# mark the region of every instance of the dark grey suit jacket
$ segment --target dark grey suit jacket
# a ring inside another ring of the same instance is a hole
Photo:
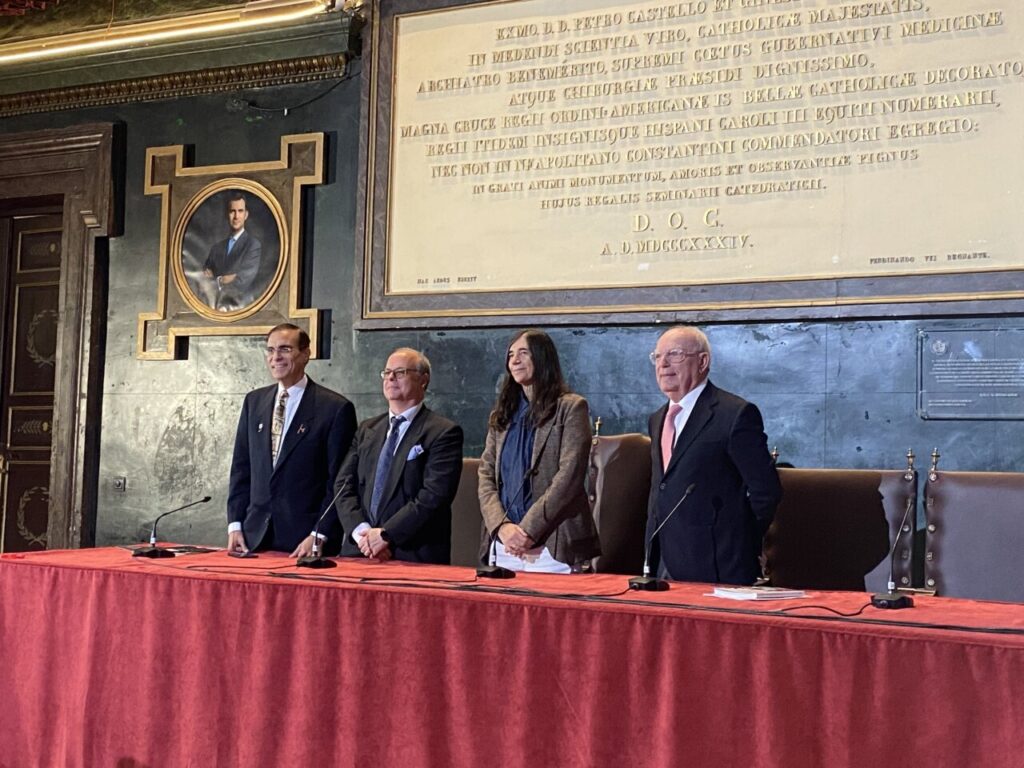
[[[259,549],[272,519],[277,549],[291,551],[312,532],[317,521],[333,497],[333,482],[352,441],[356,428],[355,408],[348,399],[309,380],[284,440],[276,467],[271,462],[271,427],[278,385],[274,384],[248,393],[244,401],[237,429],[229,485],[228,522],[241,522],[247,545],[252,549]],[[341,535],[333,515],[328,514],[322,529],[328,536],[327,550],[337,552]]]
[[[751,585],[760,574],[759,560],[763,539],[783,492],[768,450],[762,418],[756,406],[733,394],[717,388],[709,380],[677,440],[668,466],[663,468],[660,446],[667,403],[649,418],[649,431],[652,442],[652,481],[648,507],[647,540],[683,496],[688,485],[695,484],[692,494],[682,503],[651,545],[653,564],[661,563],[670,577],[676,580]]]
[[[378,525],[386,530],[391,539],[392,556],[397,560],[446,564],[450,562],[451,507],[461,476],[463,436],[461,427],[424,406],[416,415],[399,443],[386,482]],[[361,522],[372,524],[369,513],[378,459],[385,442],[389,424],[389,414],[385,413],[361,423],[352,447],[335,481],[335,493],[344,488],[336,504],[338,516],[345,531],[341,554],[345,556],[363,556],[350,535]]]

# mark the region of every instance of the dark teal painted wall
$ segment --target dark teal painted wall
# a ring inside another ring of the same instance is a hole
[[[135,358],[137,314],[155,308],[159,228],[158,198],[143,194],[143,166],[147,146],[193,144],[195,165],[276,159],[281,135],[321,130],[329,134],[330,183],[312,192],[307,243],[312,259],[311,304],[331,311],[330,358],[310,363],[310,376],[350,396],[363,418],[383,409],[376,373],[392,347],[407,345],[422,348],[433,360],[432,407],[461,422],[467,432],[466,454],[479,453],[511,329],[435,331],[353,331],[352,322],[357,306],[354,236],[359,115],[359,80],[341,83],[324,98],[287,114],[230,111],[228,94],[0,120],[0,131],[7,133],[101,121],[122,121],[126,130],[124,234],[109,243],[109,299],[97,544],[137,540],[154,514],[209,492],[215,501],[202,511],[167,520],[161,536],[174,540],[223,543],[228,468],[238,410],[244,392],[267,382],[259,339],[193,339],[187,361],[143,363]],[[712,379],[761,405],[771,445],[778,445],[783,458],[799,466],[902,467],[909,447],[924,466],[933,447],[939,446],[946,469],[1021,470],[1024,427],[1020,422],[926,422],[915,416],[916,334],[918,327],[1018,326],[1020,317],[748,323],[705,326],[714,347]],[[644,430],[647,414],[661,403],[647,356],[658,334],[657,327],[552,328],[571,385],[590,400],[592,415],[603,418],[605,433]],[[264,106],[289,106],[328,90],[330,82],[250,92],[243,96]],[[128,491],[115,492],[111,478],[128,477]]]

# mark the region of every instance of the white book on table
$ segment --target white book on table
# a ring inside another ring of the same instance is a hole
[[[805,590],[766,586],[732,587],[719,586],[714,588],[711,596],[719,597],[736,600],[773,600],[802,598],[806,596]]]

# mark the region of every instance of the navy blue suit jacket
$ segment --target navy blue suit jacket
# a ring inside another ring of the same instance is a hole
[[[272,519],[277,550],[290,552],[312,532],[318,519],[333,498],[333,482],[352,441],[356,428],[355,407],[343,396],[309,380],[284,439],[276,467],[271,463],[271,427],[278,385],[274,384],[248,393],[244,401],[236,434],[227,505],[229,522],[241,522],[247,545],[250,549],[260,548]],[[321,530],[329,535],[325,550],[337,552],[340,544],[340,532],[334,515],[328,513]]]
[[[668,403],[650,416],[649,431],[652,442],[652,480],[648,511],[647,540],[683,496],[688,485],[695,484],[695,488],[661,530],[651,547],[653,564],[661,563],[670,577],[676,580],[751,585],[760,574],[759,558],[763,539],[783,492],[767,447],[762,418],[756,406],[733,394],[717,388],[709,380],[678,438],[667,468],[662,466],[660,443]]]
[[[416,415],[399,444],[386,481],[378,526],[385,528],[391,539],[392,556],[397,560],[446,564],[450,562],[451,508],[461,477],[463,436],[462,427],[424,407]],[[363,556],[349,534],[362,522],[370,523],[369,512],[378,459],[386,439],[390,419],[386,413],[360,424],[356,438],[336,481],[336,489],[345,488],[337,503],[338,516],[345,530],[341,554],[345,556]]]

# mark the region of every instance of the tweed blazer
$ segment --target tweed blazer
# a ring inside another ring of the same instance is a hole
[[[519,524],[537,545],[546,546],[554,558],[569,565],[582,563],[600,554],[600,542],[587,497],[585,483],[592,433],[586,399],[570,393],[560,397],[554,416],[536,428],[531,462],[533,503]],[[486,562],[489,545],[498,528],[508,519],[499,498],[501,454],[508,431],[489,429],[479,469],[479,500],[485,528],[481,543],[481,560]]]

